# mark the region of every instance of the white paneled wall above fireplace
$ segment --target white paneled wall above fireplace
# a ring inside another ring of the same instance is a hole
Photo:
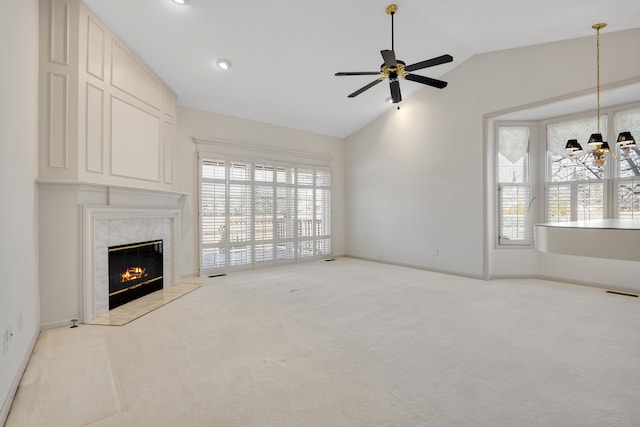
[[[39,179],[60,180],[133,186],[163,190],[174,190],[174,141],[176,121],[176,94],[80,0],[40,0],[41,9],[40,58],[41,105]]]

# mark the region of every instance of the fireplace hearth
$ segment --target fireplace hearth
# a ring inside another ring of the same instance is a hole
[[[136,299],[163,288],[163,241],[158,239],[153,241],[141,242],[108,247],[109,279],[109,310],[113,309]]]

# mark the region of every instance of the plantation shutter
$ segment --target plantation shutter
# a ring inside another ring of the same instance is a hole
[[[530,207],[530,188],[528,185],[516,184],[499,184],[499,194],[500,226],[499,244],[529,244],[531,240]]]
[[[201,165],[200,217],[201,255],[200,260],[201,270],[211,274],[226,267],[227,261],[226,243],[228,226],[227,215],[226,162],[214,160],[202,160]]]
[[[548,185],[547,190],[547,222],[558,222],[571,221],[572,208],[571,203],[572,199],[571,194],[571,184],[557,184],[555,185]]]
[[[634,178],[628,179],[618,180],[616,184],[617,194],[617,217],[623,219],[640,219],[640,179]]]
[[[230,270],[251,268],[255,266],[294,261],[298,259],[331,255],[332,250],[331,237],[331,170],[312,167],[299,167],[273,164],[269,162],[253,162],[201,159],[200,190],[200,248],[201,252],[200,275],[220,274]]]
[[[604,219],[605,203],[605,186],[603,182],[590,182],[586,183],[581,183],[577,184],[577,193],[576,220],[582,221],[587,220],[600,219]]]
[[[296,256],[295,244],[296,238],[296,230],[295,226],[296,218],[296,171],[294,167],[282,166],[278,166],[276,174],[276,189],[277,193],[276,208],[277,212],[276,241],[276,256],[278,261],[295,260]]]
[[[229,266],[234,267],[250,264],[253,262],[251,251],[252,229],[252,199],[251,176],[251,168],[249,164],[242,162],[231,162],[229,165],[229,231]]]
[[[315,198],[316,202],[315,206],[316,224],[316,233],[318,238],[316,241],[316,254],[329,255],[332,251],[330,238],[332,231],[331,214],[332,210],[331,191],[331,173],[326,170],[316,170],[316,190]]]
[[[254,180],[255,184],[254,191],[254,233],[255,245],[254,249],[255,253],[254,258],[256,263],[268,263],[274,261],[274,166],[265,164],[256,164],[254,168]]]

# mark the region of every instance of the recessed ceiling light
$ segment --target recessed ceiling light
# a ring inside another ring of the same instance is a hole
[[[179,5],[185,5],[189,3],[191,1],[189,0],[171,0],[175,3]]]
[[[221,69],[223,70],[227,70],[230,68],[231,68],[232,63],[229,59],[225,58],[221,58],[216,61],[216,65]]]

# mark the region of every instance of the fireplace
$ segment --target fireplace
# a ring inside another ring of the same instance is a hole
[[[120,206],[125,204],[138,205],[147,200],[147,204],[158,205],[158,201],[154,199],[146,200],[156,193],[151,193],[119,189],[112,189],[109,200],[114,206],[98,206],[84,205],[83,210],[83,222],[84,284],[82,289],[83,301],[83,314],[81,322],[86,323],[109,311],[109,248],[117,246],[130,246],[132,242],[143,242],[162,241],[163,263],[163,290],[181,281],[178,266],[180,242],[180,214],[178,209],[169,207],[142,207]],[[172,205],[172,202],[161,199],[163,204]]]
[[[113,309],[124,304],[163,288],[163,241],[158,239],[153,241],[141,242],[108,247],[109,282],[109,310]]]

